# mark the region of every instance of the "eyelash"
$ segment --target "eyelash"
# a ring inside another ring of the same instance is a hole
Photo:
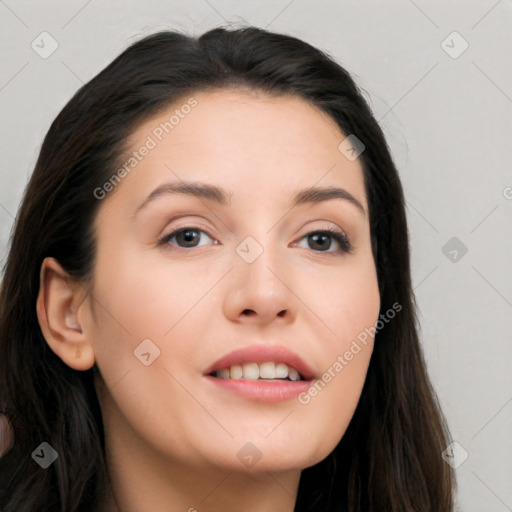
[[[333,251],[316,251],[312,249],[315,252],[329,254],[352,253],[353,249],[352,245],[348,236],[341,232],[331,228],[324,228],[326,229],[314,230],[307,233],[299,240],[301,240],[313,234],[317,234],[330,236],[339,244],[340,248]],[[209,232],[196,226],[187,226],[175,229],[175,230],[159,239],[158,245],[162,246],[170,244],[170,240],[179,233],[188,230],[196,231],[204,233],[213,240],[214,238]],[[177,248],[186,250],[187,248],[177,246]],[[193,246],[187,249],[193,249]]]

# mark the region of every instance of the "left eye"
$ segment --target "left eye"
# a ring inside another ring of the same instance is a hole
[[[313,231],[304,236],[301,240],[306,239],[308,248],[315,250],[315,252],[335,252],[333,253],[351,252],[352,248],[346,236],[340,232],[329,229]],[[330,251],[333,239],[338,246],[338,248]]]

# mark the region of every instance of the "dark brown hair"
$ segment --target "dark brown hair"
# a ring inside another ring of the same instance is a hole
[[[91,228],[100,203],[92,192],[103,185],[119,167],[127,139],[141,123],[189,93],[231,87],[245,87],[274,96],[294,93],[330,115],[344,134],[354,134],[366,147],[360,156],[369,208],[371,235],[383,313],[398,302],[403,310],[378,333],[361,397],[345,435],[328,458],[302,472],[295,511],[404,512],[449,512],[453,510],[454,476],[440,455],[449,442],[448,429],[428,377],[418,337],[415,303],[411,285],[408,237],[403,191],[383,133],[350,75],[325,53],[296,38],[251,27],[234,30],[217,28],[195,38],[171,31],[156,33],[133,44],[74,95],[52,124],[46,136],[16,219],[0,295],[0,400],[14,427],[17,439],[12,450],[0,460],[1,479],[0,506],[4,512],[60,511],[71,512],[101,510],[108,483],[104,450],[102,420],[93,381],[93,370],[81,372],[69,368],[51,351],[40,330],[35,309],[41,262],[52,255],[74,279],[89,282],[93,275],[96,243]],[[31,459],[31,452],[44,440],[58,450],[59,458],[45,471]]]

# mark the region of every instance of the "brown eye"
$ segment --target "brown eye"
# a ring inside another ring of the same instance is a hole
[[[201,242],[201,235],[206,235],[211,241],[211,237],[204,231],[200,229],[193,227],[187,227],[178,229],[167,235],[161,240],[161,243],[168,243],[172,245],[176,245],[182,248],[192,248],[197,247],[201,245],[206,245],[203,243],[198,243]]]
[[[307,239],[308,248],[309,248],[317,252],[332,252],[336,253],[343,252],[351,252],[351,246],[347,238],[343,233],[333,230],[328,229],[324,230],[313,231],[304,236],[302,240]],[[333,250],[330,250],[333,245],[333,240],[335,245],[339,246]]]

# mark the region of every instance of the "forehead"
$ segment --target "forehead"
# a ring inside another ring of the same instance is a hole
[[[244,190],[246,200],[271,196],[290,196],[293,191],[306,186],[341,185],[348,189],[364,203],[365,197],[362,170],[359,160],[351,161],[337,148],[346,136],[330,116],[305,100],[295,95],[268,96],[258,92],[239,89],[228,89],[193,93],[178,100],[166,109],[139,126],[128,140],[129,154],[151,141],[151,149],[122,183],[135,191],[145,193],[164,181],[185,179],[201,181],[222,186],[229,191]]]
[[[232,140],[240,141],[248,137],[254,143],[265,142],[269,148],[297,144],[303,145],[307,138],[310,142],[310,148],[315,145],[327,143],[329,138],[338,140],[342,134],[335,121],[328,115],[317,107],[298,96],[289,94],[276,96],[270,96],[257,91],[251,91],[244,89],[222,89],[210,91],[200,92],[182,98],[169,107],[166,113],[142,125],[134,135],[142,135],[154,126],[156,121],[170,120],[169,113],[188,112],[176,119],[172,131],[176,138],[185,138],[194,137],[188,142],[218,147],[223,140],[220,149],[224,149],[229,146],[228,135]],[[185,109],[192,97],[196,104],[192,109]],[[199,141],[195,136],[196,133],[205,137]],[[278,139],[273,138],[278,135]]]

